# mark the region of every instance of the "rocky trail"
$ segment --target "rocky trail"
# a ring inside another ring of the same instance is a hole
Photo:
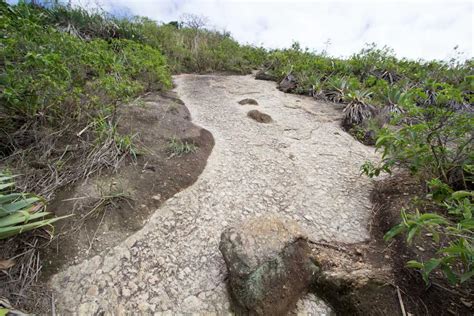
[[[190,111],[193,123],[210,131],[215,139],[215,145],[204,170],[196,182],[167,201],[156,211],[142,229],[132,235],[118,245],[74,266],[66,267],[51,280],[57,310],[64,314],[75,313],[86,315],[101,312],[120,314],[127,312],[149,313],[154,312],[178,313],[209,312],[225,313],[231,311],[226,285],[226,266],[218,248],[221,234],[225,228],[251,217],[275,214],[296,221],[313,241],[357,243],[369,238],[367,227],[373,209],[370,200],[371,182],[360,174],[360,166],[365,160],[377,158],[373,148],[362,145],[339,127],[342,116],[340,105],[318,102],[312,98],[286,94],[277,90],[274,82],[255,80],[253,76],[180,75],[175,77],[176,91]],[[329,314],[330,307],[310,293],[298,303],[297,311],[318,315]],[[272,120],[256,121],[246,115],[250,110],[257,110],[270,116]],[[259,104],[241,104],[237,102],[247,98],[255,99]]]

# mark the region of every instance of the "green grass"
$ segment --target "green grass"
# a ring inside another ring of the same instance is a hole
[[[188,141],[183,141],[177,137],[173,137],[169,140],[168,145],[168,149],[172,156],[180,156],[191,153],[195,153],[197,151],[198,147],[193,143],[187,142]]]

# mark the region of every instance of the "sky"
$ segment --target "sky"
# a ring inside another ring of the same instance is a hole
[[[318,51],[326,50],[329,55],[340,57],[346,57],[359,51],[368,43],[374,42],[379,46],[386,45],[394,49],[397,56],[413,59],[436,59],[447,60],[455,56],[465,59],[474,57],[474,11],[473,0],[397,0],[325,1],[311,0],[260,0],[254,1],[218,0],[75,0],[73,2],[88,6],[98,3],[106,10],[118,14],[146,16],[155,20],[163,22],[178,20],[186,13],[208,16],[210,26],[231,32],[232,36],[240,42],[272,48],[280,48],[289,47],[293,41],[298,41],[301,46]],[[452,49],[457,46],[457,51]]]

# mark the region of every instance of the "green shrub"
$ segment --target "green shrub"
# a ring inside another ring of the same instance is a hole
[[[180,27],[170,24],[159,25],[155,22],[145,18],[135,21],[143,34],[144,42],[149,45],[159,48],[167,58],[171,68],[175,73],[188,72],[197,72],[201,73],[205,72],[226,71],[236,73],[247,73],[256,68],[263,62],[266,53],[264,49],[250,46],[242,46],[230,37],[229,33],[194,28]]]
[[[103,39],[109,41],[113,39],[125,39],[149,46],[160,51],[167,57],[170,68],[174,73],[189,72],[203,72],[226,71],[236,73],[248,73],[263,62],[266,52],[263,48],[256,48],[252,46],[243,46],[231,38],[230,33],[206,29],[202,27],[183,26],[190,24],[181,22],[161,24],[147,18],[139,17],[128,19],[114,17],[101,10],[89,11],[79,7],[68,7],[57,4],[47,8],[27,6],[23,6],[23,10],[28,12],[30,17],[35,19],[38,24],[47,25],[66,33],[82,39]]]
[[[434,213],[420,213],[417,209],[412,215],[405,210],[402,210],[402,222],[388,231],[384,237],[387,241],[400,234],[405,234],[409,245],[413,242],[414,238],[423,232],[431,234],[434,243],[438,245],[438,250],[435,257],[431,258],[424,262],[420,262],[416,260],[410,260],[407,264],[408,267],[418,269],[422,272],[422,276],[426,283],[429,283],[429,274],[435,269],[439,268],[452,284],[465,282],[474,276],[474,249],[473,245],[474,237],[474,220],[472,216],[474,206],[472,203],[474,196],[474,192],[462,191],[457,191],[452,193],[444,199],[439,202],[441,206],[447,209],[448,213],[448,217]],[[432,183],[438,183],[439,179],[433,179]],[[440,241],[444,241],[446,245],[442,245]],[[435,190],[432,194],[436,194]]]
[[[444,102],[459,106],[473,103],[473,94],[474,86],[472,66],[473,60],[468,60],[464,62],[444,62],[432,61],[428,62],[397,59],[392,50],[386,47],[380,49],[373,44],[347,59],[332,58],[326,55],[301,49],[297,42],[289,49],[270,51],[264,63],[265,68],[280,81],[290,72],[296,79],[298,84],[295,93],[308,94],[335,102],[349,103],[347,95],[362,96],[365,104],[381,108],[388,106],[390,112],[398,113],[401,111],[400,104],[417,100],[414,91],[418,90],[424,95],[423,104],[440,104]]]
[[[136,42],[124,39],[114,39],[107,41],[100,39],[85,41],[80,38],[58,30],[50,26],[40,24],[41,19],[31,12],[32,8],[27,5],[21,4],[14,7],[2,6],[1,24],[5,33],[0,40],[2,51],[2,61],[5,65],[1,73],[0,118],[1,134],[15,135],[15,131],[29,129],[33,134],[40,126],[57,127],[69,122],[86,123],[101,113],[112,112],[117,103],[128,99],[148,90],[170,88],[171,80],[165,59],[158,50]],[[11,144],[12,138],[2,137],[0,152],[5,152],[5,147],[18,147],[26,144]],[[27,136],[22,138],[27,144],[29,140]]]
[[[404,112],[393,121],[401,127],[395,129],[386,127],[379,131],[376,147],[383,150],[382,163],[375,169],[384,170],[400,167],[406,168],[423,180],[437,178],[454,188],[467,189],[472,186],[467,179],[470,166],[474,165],[474,147],[473,136],[474,116],[471,112],[457,111],[445,106],[431,106],[423,107],[412,104],[405,104],[402,108]]]
[[[383,151],[381,164],[375,166],[369,162],[362,166],[362,171],[371,177],[377,176],[382,172],[390,172],[395,168],[407,169],[422,181],[428,183],[429,194],[428,199],[423,205],[429,209],[430,203],[436,206],[434,210],[422,213],[414,206],[401,211],[402,222],[385,234],[385,239],[389,240],[397,235],[404,234],[409,244],[423,231],[430,233],[433,237],[433,241],[439,245],[436,256],[424,262],[414,260],[408,261],[408,266],[420,270],[425,281],[429,283],[429,274],[435,269],[441,269],[450,282],[455,283],[468,281],[474,274],[474,251],[473,247],[474,235],[473,203],[474,163],[474,139],[473,135],[474,115],[471,111],[456,109],[452,106],[463,101],[460,90],[448,84],[439,84],[431,82],[425,89],[421,88],[412,89],[407,96],[394,93],[398,97],[390,96],[391,100],[397,99],[401,109],[391,122],[398,127],[386,127],[381,130],[376,141],[376,148]]]

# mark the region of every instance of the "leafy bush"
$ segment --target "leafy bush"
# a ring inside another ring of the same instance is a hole
[[[474,192],[462,191],[455,191],[441,203],[447,209],[449,218],[435,213],[427,213],[421,214],[418,210],[413,214],[407,213],[407,210],[402,210],[402,222],[388,231],[384,237],[387,241],[400,234],[406,234],[408,243],[411,244],[414,238],[424,231],[431,234],[434,242],[439,245],[442,239],[447,240],[447,246],[438,246],[437,256],[424,262],[420,262],[415,260],[411,260],[407,263],[407,267],[420,269],[425,282],[429,283],[429,275],[435,268],[440,268],[444,274],[451,283],[462,283],[468,280],[474,276],[474,253],[473,242],[474,218],[472,217],[474,208],[472,203],[474,196]],[[434,183],[440,180],[433,180]]]
[[[43,219],[51,213],[44,211],[45,206],[43,201],[38,197],[30,194],[18,193],[14,192],[13,189],[15,184],[14,180],[15,176],[10,176],[0,171],[0,240],[8,238],[31,230],[50,225],[63,217],[57,218]]]
[[[413,88],[408,95],[398,96],[400,111],[394,116],[392,123],[397,125],[381,129],[376,142],[376,148],[383,151],[381,164],[375,166],[369,162],[362,166],[363,172],[370,176],[377,176],[382,172],[390,172],[395,168],[407,169],[422,181],[428,183],[429,196],[423,207],[432,210],[422,213],[415,207],[402,210],[401,215],[402,219],[401,223],[392,228],[385,236],[386,241],[400,234],[406,235],[407,242],[411,244],[416,236],[425,231],[431,234],[434,242],[438,244],[436,256],[424,262],[412,260],[407,263],[408,267],[419,269],[425,281],[429,283],[429,274],[435,269],[440,268],[451,283],[462,283],[470,279],[474,274],[474,251],[473,247],[474,235],[473,202],[474,164],[474,114],[471,110],[457,109],[452,106],[464,101],[458,90],[447,84],[437,84],[431,83],[426,90]]]
[[[404,113],[396,117],[393,122],[401,126],[395,129],[388,127],[381,129],[376,143],[376,147],[383,150],[381,165],[373,168],[380,170],[388,170],[396,166],[406,168],[423,180],[428,180],[436,178],[453,188],[464,189],[472,188],[472,182],[468,181],[472,174],[471,168],[474,164],[474,144],[473,137],[474,115],[470,112],[458,111],[442,106],[433,106],[423,107],[408,104],[403,107]]]
[[[117,103],[151,89],[167,88],[171,86],[171,81],[165,60],[159,51],[146,45],[123,39],[114,39],[108,42],[101,39],[87,41],[57,30],[52,27],[40,24],[34,8],[24,4],[12,7],[2,4],[0,21],[5,34],[0,40],[2,51],[2,61],[5,66],[2,71],[0,85],[1,93],[0,122],[2,133],[11,137],[2,137],[0,152],[5,152],[7,147],[21,147],[31,142],[31,136],[25,135],[14,140],[17,131],[34,133],[41,126],[55,127],[63,125],[65,121],[74,122],[86,122],[101,113],[113,112]]]
[[[61,31],[83,39],[126,39],[158,49],[167,57],[170,68],[174,73],[187,72],[200,72],[227,71],[237,73],[248,73],[262,63],[266,53],[265,49],[241,45],[231,38],[230,34],[224,31],[208,30],[203,22],[190,20],[194,17],[185,16],[186,21],[176,22],[161,25],[154,21],[143,17],[137,17],[126,19],[116,18],[101,10],[89,11],[79,7],[67,7],[60,5],[54,5],[48,8],[28,6],[41,25],[49,25]]]

